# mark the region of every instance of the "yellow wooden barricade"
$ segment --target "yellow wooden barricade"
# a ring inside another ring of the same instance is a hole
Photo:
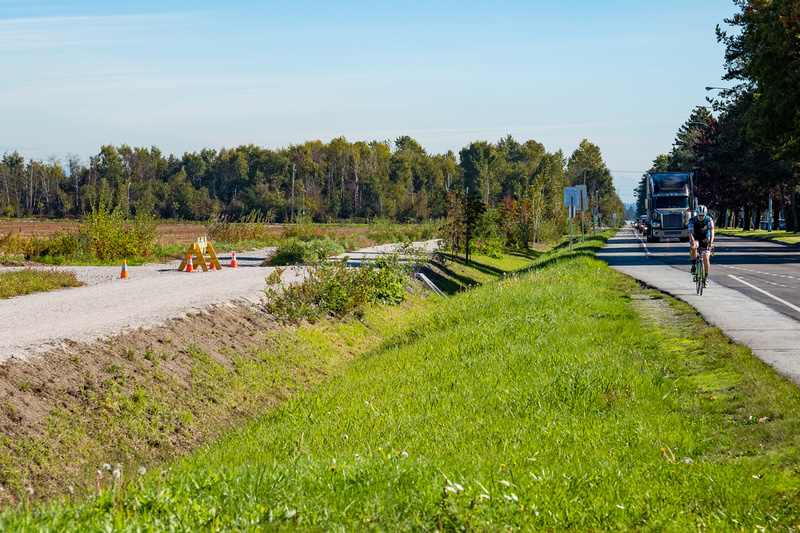
[[[216,255],[212,245],[209,243],[206,244],[206,252],[208,256],[207,258],[199,244],[193,242],[189,247],[178,269],[180,271],[184,271],[191,257],[195,269],[201,268],[206,273],[209,269],[209,265],[212,264],[216,269],[221,270],[221,266]]]

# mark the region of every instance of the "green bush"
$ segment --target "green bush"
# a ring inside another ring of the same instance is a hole
[[[344,253],[345,249],[339,244],[326,236],[309,241],[305,241],[295,237],[290,238],[280,245],[275,255],[269,260],[268,264],[272,266],[281,266],[315,262],[330,256]]]
[[[139,214],[133,221],[127,221],[119,208],[109,212],[101,208],[89,214],[77,232],[64,235],[60,233],[41,239],[32,236],[24,245],[25,259],[58,264],[63,263],[65,259],[91,259],[108,260],[130,258],[150,258],[157,243],[158,236],[154,219],[151,215]]]
[[[539,228],[539,234],[538,241],[546,243],[555,243],[559,241],[565,233],[568,233],[568,227],[565,232],[564,224],[545,219],[541,221]]]
[[[108,213],[101,208],[93,212],[87,217],[83,226],[79,231],[79,239],[83,238],[87,248],[84,253],[89,256],[103,260],[108,259],[120,259],[130,257],[149,257],[157,241],[156,225],[152,215],[144,214],[138,214],[132,222],[126,222],[125,216],[118,207]]]
[[[501,259],[504,257],[502,253],[503,246],[499,239],[495,237],[485,239],[475,242],[476,252],[495,259]]]
[[[401,263],[397,254],[372,261],[366,261],[358,268],[347,268],[347,258],[319,263],[309,268],[308,275],[302,282],[283,287],[281,281],[282,269],[276,269],[267,279],[268,286],[265,291],[269,299],[267,310],[290,322],[298,322],[302,320],[314,321],[324,316],[344,317],[351,314],[359,317],[363,315],[365,305],[369,303],[392,305],[399,303],[406,299],[405,284],[408,280],[409,268]]]

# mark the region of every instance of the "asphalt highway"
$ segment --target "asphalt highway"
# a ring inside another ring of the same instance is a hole
[[[663,292],[690,304],[711,324],[719,328],[734,341],[750,348],[756,356],[771,365],[779,372],[800,385],[800,267],[800,250],[779,244],[767,243],[732,237],[718,236],[709,279],[709,286],[701,297],[697,294],[689,272],[688,243],[646,243],[633,228],[624,228],[596,255],[613,268]]]
[[[736,237],[717,235],[715,239],[715,248],[710,276],[716,283],[739,291],[751,298],[759,301],[770,307],[800,321],[800,247]],[[649,243],[642,241],[642,245],[646,254],[652,259],[689,272],[688,244],[679,242]]]

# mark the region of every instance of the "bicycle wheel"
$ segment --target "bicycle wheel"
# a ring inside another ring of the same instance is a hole
[[[702,295],[704,287],[705,273],[704,265],[702,259],[698,262],[697,273],[696,290],[698,295]]]

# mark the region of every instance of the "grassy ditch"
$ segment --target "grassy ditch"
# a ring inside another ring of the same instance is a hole
[[[81,284],[76,278],[74,273],[51,270],[43,270],[26,268],[20,270],[0,272],[0,299],[5,299],[37,292],[48,291],[63,288],[80,286]]]
[[[255,530],[267,528],[410,530],[729,530],[792,529],[798,525],[800,395],[797,388],[700,320],[689,307],[647,291],[590,256],[602,241],[591,238],[572,255],[562,249],[542,257],[533,269],[443,300],[418,300],[367,315],[362,322],[338,323],[382,342],[311,389],[295,394],[256,423],[244,425],[172,465],[169,470],[138,475],[133,467],[118,477],[101,474],[102,491],[85,500],[11,511],[0,519],[3,529],[160,530]],[[300,329],[296,335],[308,338],[307,346],[336,351],[336,341],[327,343],[312,329]]]

